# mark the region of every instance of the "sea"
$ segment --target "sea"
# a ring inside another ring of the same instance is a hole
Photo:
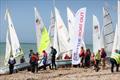
[[[28,62],[29,58],[29,50],[32,49],[33,49],[34,52],[36,52],[36,43],[22,43],[20,44],[22,49],[23,50],[26,61]],[[6,43],[0,43],[0,67],[5,66],[3,65],[5,56]]]
[[[29,50],[32,49],[33,49],[34,53],[35,52],[37,51],[36,47],[36,43],[21,43],[21,47],[24,53],[25,59],[28,63],[29,59]],[[4,65],[5,51],[6,47],[6,43],[1,43],[0,41],[0,67],[3,67]],[[86,48],[90,48],[88,49],[93,50],[92,48],[92,44],[86,44]]]

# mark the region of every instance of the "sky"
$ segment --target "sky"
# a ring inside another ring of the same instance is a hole
[[[50,23],[50,19],[51,11],[54,11],[54,4],[58,9],[63,20],[66,26],[68,25],[67,22],[67,7],[68,7],[75,13],[81,8],[85,7],[87,8],[86,15],[85,30],[84,37],[85,43],[90,44],[92,44],[92,18],[93,14],[96,15],[100,23],[100,27],[104,26],[103,25],[103,14],[102,10],[104,6],[107,6],[109,10],[113,23],[113,29],[115,29],[115,26],[117,22],[117,0],[0,0],[0,42],[5,42],[6,36],[6,32],[8,27],[7,24],[7,20],[6,22],[4,18],[5,14],[5,10],[8,8],[10,12],[15,29],[18,37],[20,41],[20,42],[29,43],[36,43],[36,37],[35,26],[34,7],[36,7],[38,9],[39,13],[42,18],[43,21],[47,28],[48,30]]]

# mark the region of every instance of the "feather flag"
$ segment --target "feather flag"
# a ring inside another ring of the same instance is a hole
[[[74,65],[78,65],[80,63],[80,59],[79,55],[81,46],[85,47],[84,41],[83,36],[84,38],[84,28],[85,22],[86,12],[86,8],[82,8],[80,9],[79,9],[75,15],[75,26],[74,30],[75,28],[75,33],[74,44],[74,48],[72,54],[72,64]]]

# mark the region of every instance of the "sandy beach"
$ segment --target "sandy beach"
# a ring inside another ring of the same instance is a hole
[[[56,70],[51,70],[47,69],[45,72],[45,70],[41,70],[37,73],[31,73],[29,70],[29,73],[26,69],[26,71],[20,71],[17,73],[15,73],[11,75],[2,75],[0,76],[0,80],[94,80],[92,79],[97,80],[119,80],[120,76],[120,72],[116,72],[112,73],[111,74],[110,67],[107,67],[107,69],[103,70],[101,68],[99,72],[95,72],[92,68],[59,68]]]

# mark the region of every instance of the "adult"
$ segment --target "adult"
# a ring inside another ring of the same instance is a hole
[[[98,51],[95,55],[95,62],[96,60],[95,64],[95,68],[96,72],[98,72],[100,68],[99,69],[99,64],[101,59],[100,50],[98,50]]]
[[[90,49],[87,49],[85,53],[85,65],[86,67],[90,67],[90,58],[91,54]]]
[[[33,53],[30,58],[31,71],[34,73],[35,73],[36,66],[37,58],[35,53]]]
[[[35,72],[38,72],[38,65],[39,57],[39,53],[37,51],[35,55],[36,57],[35,68]]]
[[[113,52],[110,58],[111,66],[111,71],[113,74],[114,70],[114,64],[116,67],[116,72],[120,71],[119,70],[120,60],[120,55],[117,49],[116,49],[114,53]]]
[[[106,63],[105,64],[107,55],[104,49],[103,47],[101,50],[101,59],[102,65],[102,69],[105,69]]]
[[[55,48],[51,47],[51,53],[52,57],[51,55],[52,68],[52,70],[54,66],[56,70],[57,68],[56,69],[56,65],[55,61],[57,52]]]
[[[44,49],[43,52],[43,60],[44,70],[46,70],[47,60],[47,53]]]
[[[16,63],[16,61],[14,57],[12,56],[14,55],[11,55],[9,61],[8,62],[9,66],[9,70],[10,74],[12,74],[14,70],[14,66]]]
[[[81,66],[84,67],[84,62],[85,52],[83,47],[81,47],[80,55],[81,59]]]

